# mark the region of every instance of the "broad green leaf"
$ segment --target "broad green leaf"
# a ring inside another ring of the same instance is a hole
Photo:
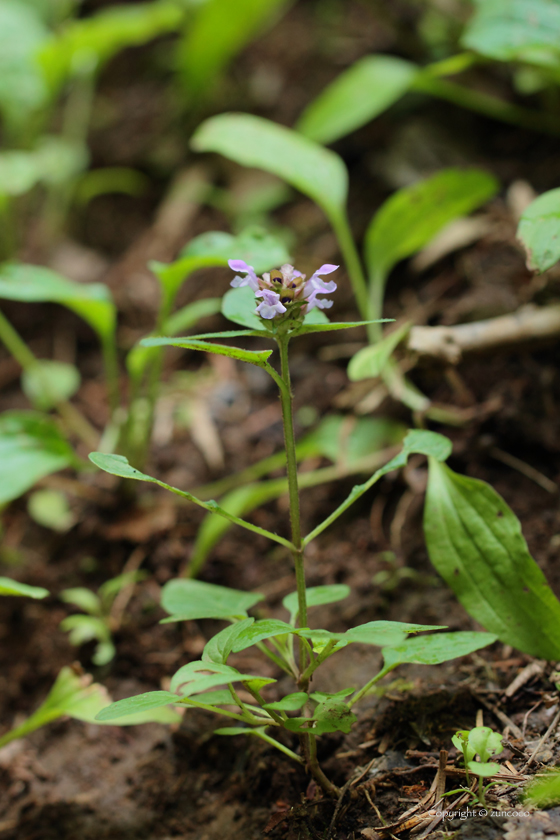
[[[41,71],[36,59],[36,52],[47,40],[49,36],[48,30],[33,8],[17,0],[3,0],[0,4],[0,109],[8,123],[14,127],[20,128],[34,111],[43,105],[46,99],[47,93]]]
[[[116,326],[116,309],[109,290],[105,285],[97,283],[86,284],[70,281],[52,270],[40,266],[12,263],[0,266],[0,298],[29,302],[53,302],[61,304],[71,309],[87,322],[103,339],[112,336]]]
[[[344,599],[350,595],[350,587],[344,584],[334,584],[307,588],[306,591],[306,599],[308,608],[337,602]],[[282,604],[286,610],[290,613],[290,622],[295,623],[299,612],[297,592],[292,592],[283,599]]]
[[[526,804],[538,809],[544,809],[560,804],[560,773],[557,768],[547,772],[541,777],[534,777],[525,788],[522,801]]]
[[[76,587],[63,590],[58,597],[64,602],[72,604],[85,612],[95,615],[99,615],[101,611],[101,601],[97,594],[84,587]]]
[[[455,632],[439,633],[434,635],[411,638],[398,645],[383,648],[384,670],[391,670],[400,664],[413,663],[432,665],[439,664],[471,653],[493,643],[497,637],[491,633],[463,631],[465,632]]]
[[[233,288],[229,289],[224,295],[222,301],[222,314],[227,318],[235,323],[239,324],[253,330],[262,330],[263,326],[262,321],[256,313],[256,300],[253,290],[246,286],[245,287]]]
[[[53,360],[37,360],[37,362],[23,371],[21,379],[22,390],[36,409],[48,410],[71,398],[79,389],[81,380],[79,372],[76,367],[70,364]]]
[[[304,692],[298,692],[287,695],[279,701],[269,703],[264,706],[265,709],[271,709],[275,711],[296,711],[302,708],[308,702],[308,695]]]
[[[232,648],[232,652],[238,652],[254,645],[263,640],[280,636],[294,632],[293,627],[285,622],[274,619],[265,619],[257,621],[253,624],[247,627],[236,637]]]
[[[0,195],[17,196],[27,193],[39,180],[36,158],[31,151],[0,151]],[[0,27],[2,14],[0,10]]]
[[[163,0],[151,2],[109,7],[98,12],[90,17],[72,21],[60,29],[40,51],[39,58],[51,91],[55,93],[69,77],[97,68],[125,47],[141,45],[164,33],[175,31],[183,21],[184,13],[181,4]]]
[[[349,733],[353,725],[357,720],[357,716],[351,711],[343,700],[329,699],[318,705],[313,714],[313,721],[312,732],[319,735],[325,733],[339,731]]]
[[[201,657],[202,661],[206,661],[214,663],[225,664],[232,649],[234,643],[241,633],[256,620],[250,617],[235,623],[225,628],[211,638],[205,646]]]
[[[353,643],[367,644],[377,646],[393,646],[405,641],[407,634],[444,629],[442,626],[422,625],[388,621],[372,621],[348,630],[343,633],[335,633],[328,631],[305,628],[299,631],[299,634],[312,640],[314,647],[323,649],[327,642],[332,641],[343,643],[340,647]]]
[[[237,669],[218,663],[207,662],[191,662],[179,669],[172,678],[170,686],[172,691],[178,691],[182,697],[188,697],[219,685],[230,684],[237,682],[260,679],[254,675],[240,673]]]
[[[441,434],[425,430],[409,430],[403,442],[403,451],[409,454],[423,454],[436,460],[443,462],[449,457],[452,451],[452,444],[450,440]]]
[[[234,701],[230,691],[226,689],[220,689],[222,690],[209,691],[199,694],[191,695],[189,699],[211,706],[234,705]]]
[[[61,533],[68,531],[75,523],[76,519],[70,508],[66,495],[61,491],[46,488],[32,492],[28,499],[27,507],[29,515],[39,524],[54,531]]]
[[[474,748],[469,743],[470,730],[459,730],[452,738],[452,743],[458,750],[462,752],[465,763],[467,763],[473,759],[474,759],[476,752]]]
[[[500,772],[501,768],[500,764],[493,762],[480,762],[472,761],[468,763],[468,770],[474,775],[484,778],[489,778]]]
[[[526,208],[521,217],[517,232],[517,236],[523,244],[527,253],[527,263],[529,268],[536,271],[543,272],[555,265],[560,259],[560,187],[544,193],[536,199]]]
[[[181,252],[181,257],[205,257],[212,256],[221,259],[223,265],[227,265],[230,259],[242,260],[253,267],[258,275],[290,261],[290,256],[283,241],[277,236],[262,228],[252,225],[236,235],[218,231],[201,234],[190,241]]]
[[[424,522],[426,541],[432,564],[455,593],[469,614],[502,641],[536,657],[554,660],[560,659],[560,604],[548,585],[542,572],[530,555],[518,519],[502,498],[485,482],[456,474],[446,466],[431,459]]]
[[[41,599],[46,597],[49,595],[49,591],[41,587],[32,586],[4,577],[0,577],[0,595],[24,597],[29,597],[35,599]]]
[[[95,639],[102,641],[110,641],[110,634],[107,625],[103,620],[95,616],[82,614],[74,614],[63,619],[60,624],[60,627],[63,632],[68,632],[71,644],[78,646]]]
[[[418,71],[417,66],[400,58],[388,55],[371,55],[361,58],[340,74],[305,110],[296,124],[296,129],[309,138],[319,143],[330,144],[367,123],[400,99],[409,88]]]
[[[225,113],[208,119],[196,131],[192,140],[192,147],[198,152],[218,152],[245,166],[263,169],[281,178],[311,198],[331,217],[339,217],[345,206],[348,184],[347,170],[343,162],[337,155],[289,129],[259,117],[246,114]]]
[[[474,0],[476,12],[470,19],[461,39],[464,47],[471,49],[487,57],[503,61],[524,60],[532,63],[557,66],[559,58],[560,28],[560,3],[556,0]]]
[[[470,731],[468,740],[470,745],[480,757],[482,763],[486,762],[491,756],[503,752],[502,736],[489,728],[484,726],[477,726]]]
[[[200,95],[209,87],[234,56],[263,30],[273,24],[293,0],[237,0],[233,6],[230,0],[208,0],[200,5],[197,12],[178,48],[177,61],[184,82],[190,92]]]
[[[8,411],[0,416],[0,462],[2,466],[2,479],[0,483],[0,505],[8,502],[23,494],[41,478],[77,463],[77,459],[73,451],[59,430],[55,422],[48,417],[39,413],[30,411]]]
[[[253,606],[265,597],[259,593],[246,592],[199,581],[187,579],[174,579],[165,584],[162,590],[161,605],[172,616],[174,621],[187,619],[210,618],[228,618],[232,616],[243,615]]]
[[[382,205],[373,218],[366,233],[365,248],[368,269],[372,277],[386,277],[397,262],[412,255],[423,247],[453,219],[471,212],[488,201],[498,189],[498,183],[491,174],[475,169],[445,169],[426,179],[396,192]]]
[[[149,712],[160,707],[179,703],[179,698],[177,695],[167,691],[153,691],[123,699],[101,709],[94,718],[99,722],[110,722],[134,714]]]
[[[347,369],[348,378],[352,381],[356,381],[372,377],[380,376],[391,356],[398,345],[409,332],[411,324],[407,323],[400,328],[392,332],[376,343],[359,350],[352,358]]]
[[[168,337],[154,337],[141,340],[141,346],[148,347],[173,346],[225,356],[236,360],[245,362],[256,365],[260,367],[265,367],[268,359],[272,354],[273,350],[255,351],[250,351],[235,347],[207,342],[194,338],[182,337],[178,338]]]

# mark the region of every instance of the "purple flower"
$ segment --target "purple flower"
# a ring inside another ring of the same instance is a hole
[[[254,292],[256,298],[263,298],[256,309],[256,313],[267,321],[285,313],[290,309],[290,317],[301,320],[304,314],[314,308],[327,309],[332,306],[332,301],[318,297],[318,295],[329,294],[337,290],[337,284],[333,281],[325,281],[320,275],[330,274],[339,266],[324,263],[306,282],[306,276],[289,264],[284,264],[279,269],[264,273],[262,279],[257,276],[253,267],[241,260],[230,260],[228,264],[232,270],[244,273],[246,277],[235,276],[231,284],[234,288],[249,286]]]
[[[267,320],[273,319],[278,314],[282,314],[287,311],[285,306],[281,303],[279,294],[270,290],[264,289],[255,293],[256,298],[262,297],[263,301],[258,305],[255,311],[261,317]]]
[[[236,276],[231,283],[231,286],[235,288],[239,287],[248,286],[256,293],[259,289],[259,280],[253,267],[241,260],[229,260],[228,265],[233,271],[245,273],[246,277]]]

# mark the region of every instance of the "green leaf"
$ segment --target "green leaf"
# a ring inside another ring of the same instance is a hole
[[[306,598],[308,608],[337,602],[344,599],[350,595],[350,587],[344,584],[335,584],[313,587],[306,589]],[[293,625],[297,619],[298,613],[298,599],[297,592],[292,592],[283,599],[282,604],[286,610],[290,613],[290,621]]]
[[[555,265],[560,259],[560,188],[545,192],[531,203],[522,214],[518,228],[517,235],[526,249],[529,269],[536,271],[543,272]]]
[[[383,323],[390,322],[391,319],[380,319],[367,321],[349,322],[339,322],[315,323],[304,320],[303,324],[295,328],[292,333],[293,336],[305,335],[307,334],[354,328],[367,326],[376,323]],[[310,318],[313,314],[314,310],[311,311]]]
[[[335,633],[320,629],[316,630],[307,628],[300,629],[299,634],[312,640],[314,648],[323,648],[329,640],[343,643],[340,647],[353,643],[367,644],[377,646],[394,646],[404,642],[407,634],[444,629],[442,626],[422,625],[388,621],[372,621],[350,629],[343,633]]]
[[[357,721],[357,717],[342,700],[330,699],[318,705],[314,712],[312,720],[314,721],[311,731],[315,734],[319,735],[325,733],[339,731],[349,733],[353,725]]]
[[[180,701],[177,695],[167,691],[153,691],[123,699],[101,709],[95,717],[95,720],[101,722],[111,722],[130,715],[149,712],[160,707],[172,704],[176,704]]]
[[[495,178],[486,172],[475,169],[445,169],[426,179],[396,192],[382,205],[373,218],[366,233],[365,245],[367,266],[372,277],[386,277],[396,263],[420,250],[446,225],[455,218],[469,213],[489,200],[499,188]]]
[[[0,151],[0,195],[15,196],[26,194],[39,180],[39,174],[37,170],[37,162],[32,151]],[[0,10],[0,26],[2,14]],[[1,98],[1,87],[0,89],[0,100]]]
[[[522,801],[526,804],[538,809],[545,809],[560,804],[560,772],[557,770],[551,770],[540,778],[534,777],[525,788]]]
[[[99,615],[101,611],[101,602],[99,597],[92,591],[84,587],[76,587],[63,590],[58,597],[64,602],[75,605],[82,610],[93,615]]]
[[[43,105],[48,95],[41,72],[36,60],[36,51],[47,41],[49,34],[39,15],[30,6],[16,0],[2,0],[0,7],[0,109],[8,123],[14,128],[20,128],[34,111]]]
[[[385,665],[383,670],[391,670],[401,663],[413,663],[435,665],[469,654],[493,643],[497,637],[489,633],[464,631],[466,632],[450,632],[408,639],[401,644],[384,648],[383,653]]]
[[[470,731],[466,730],[459,730],[452,738],[452,743],[459,751],[463,753],[463,757],[466,764],[474,758],[476,753],[475,749],[469,744],[469,739]]]
[[[308,695],[304,692],[298,692],[287,695],[279,701],[268,703],[262,707],[268,710],[271,709],[277,711],[296,711],[303,707],[308,702]]]
[[[191,695],[190,699],[210,706],[233,705],[235,704],[230,691],[226,689],[220,689],[222,690],[209,691],[199,694]]]
[[[456,474],[446,466],[431,460],[424,518],[424,529],[431,562],[457,596],[469,614],[502,641],[536,657],[554,660],[560,659],[560,604],[549,587],[542,572],[530,555],[518,519],[502,498],[485,482]]]
[[[450,440],[441,434],[425,430],[409,430],[403,442],[403,451],[408,454],[423,454],[436,460],[443,462],[449,457],[452,451],[452,444]]]
[[[71,281],[48,268],[32,265],[9,263],[0,267],[0,298],[29,302],[54,302],[64,305],[75,312],[88,323],[103,338],[113,336],[116,324],[116,309],[107,286],[97,283],[84,284]]]
[[[175,31],[183,21],[184,13],[181,4],[162,0],[151,2],[109,7],[90,17],[69,22],[54,35],[48,44],[41,49],[39,57],[45,76],[53,93],[57,92],[67,78],[94,70],[124,48],[141,45],[164,33]]]
[[[218,729],[214,730],[214,735],[230,736],[245,735],[257,734],[255,731],[249,728],[241,727],[223,727]]]
[[[285,622],[273,619],[265,619],[257,621],[253,624],[243,629],[236,637],[232,647],[232,652],[238,652],[258,643],[259,641],[288,634],[294,632],[294,628]]]
[[[348,377],[352,382],[372,377],[380,376],[391,356],[398,345],[408,333],[411,326],[410,322],[405,324],[400,328],[392,332],[376,343],[360,350],[352,357],[347,370]]]
[[[218,685],[229,684],[236,682],[258,679],[255,675],[241,673],[236,669],[224,664],[200,661],[188,663],[179,669],[172,678],[170,686],[172,691],[178,691],[182,697],[187,697]]]
[[[141,341],[141,346],[147,347],[172,346],[220,355],[259,366],[260,367],[265,367],[268,359],[272,354],[273,350],[255,351],[250,351],[235,347],[201,341],[195,338],[182,337],[178,338],[168,337],[158,337],[156,338],[146,338]]]
[[[484,726],[477,726],[470,731],[468,740],[469,746],[473,748],[476,754],[480,756],[481,762],[487,762],[490,757],[496,754],[503,752],[502,736],[489,728]]]
[[[53,420],[39,413],[28,411],[7,411],[0,416],[0,463],[2,463],[2,481],[0,485],[0,504],[8,502],[23,494],[41,478],[65,468],[77,462],[76,456]]]
[[[49,595],[49,591],[41,587],[32,586],[4,577],[0,577],[0,595],[23,597],[29,597],[35,599],[41,599],[46,597]]]
[[[229,0],[208,0],[200,6],[178,48],[177,60],[180,72],[189,91],[199,95],[212,85],[215,79],[237,53],[263,30],[273,24],[293,0],[237,0],[234,7]]]
[[[72,397],[79,389],[81,380],[79,372],[75,366],[63,362],[51,360],[39,360],[34,364],[24,370],[21,378],[22,390],[36,409],[48,410]]]
[[[251,226],[236,235],[218,231],[201,234],[190,241],[181,252],[181,256],[188,257],[204,257],[213,256],[221,259],[223,265],[227,265],[230,259],[242,260],[253,267],[258,275],[290,261],[290,256],[283,241],[276,235],[259,226]]]
[[[369,122],[401,98],[409,88],[418,71],[417,66],[400,58],[388,55],[370,55],[359,59],[337,77],[305,110],[296,124],[296,129],[309,138],[319,143],[330,144]]]
[[[95,639],[102,642],[110,642],[111,638],[109,629],[105,621],[95,616],[80,614],[74,614],[62,620],[60,624],[60,629],[64,632],[68,632],[70,643],[76,646],[79,646]]]
[[[474,0],[476,12],[470,19],[463,34],[461,41],[464,47],[471,49],[487,57],[502,61],[525,60],[532,63],[558,66],[560,35],[560,3],[556,0]]]
[[[330,216],[339,216],[344,209],[347,195],[348,177],[344,163],[337,155],[289,129],[253,115],[232,113],[218,115],[203,122],[192,138],[192,148],[200,152],[218,152],[245,166],[263,169],[281,178],[311,198]]]
[[[33,492],[29,497],[27,507],[29,515],[39,524],[56,532],[63,533],[69,530],[75,523],[75,517],[70,508],[66,495],[61,491],[46,488]]]
[[[246,592],[190,579],[174,579],[165,584],[162,590],[161,604],[164,609],[173,616],[172,621],[205,618],[228,618],[238,615],[243,615],[257,603],[263,600],[264,596],[259,593]]]
[[[234,643],[240,634],[256,620],[250,617],[235,623],[225,628],[211,638],[205,646],[201,657],[202,661],[206,661],[221,664],[225,664],[232,650]]]
[[[484,778],[488,778],[493,776],[500,772],[501,768],[500,764],[491,762],[491,763],[471,761],[467,765],[470,772],[474,775],[479,776]]]
[[[253,330],[262,330],[263,326],[260,317],[255,313],[256,307],[256,302],[253,290],[247,286],[229,289],[224,295],[222,301],[222,314],[227,318],[235,323],[239,324]]]

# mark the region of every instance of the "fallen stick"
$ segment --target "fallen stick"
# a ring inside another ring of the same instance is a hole
[[[560,303],[540,308],[531,304],[521,308],[514,313],[486,320],[451,326],[417,326],[411,328],[407,343],[408,349],[422,356],[432,356],[453,364],[459,363],[464,353],[489,350],[507,345],[560,336]]]

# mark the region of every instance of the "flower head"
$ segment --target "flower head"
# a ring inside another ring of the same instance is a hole
[[[306,281],[306,276],[289,264],[283,264],[280,269],[265,273],[260,279],[256,274],[253,267],[240,260],[230,260],[228,264],[232,270],[243,273],[244,277],[237,275],[231,283],[234,288],[248,286],[254,291],[256,298],[262,298],[255,311],[263,319],[270,320],[289,312],[291,317],[301,317],[314,308],[324,309],[332,307],[332,301],[317,296],[321,294],[330,294],[336,290],[337,284],[333,281],[324,281],[320,275],[329,274],[337,269],[336,265],[324,264]]]

